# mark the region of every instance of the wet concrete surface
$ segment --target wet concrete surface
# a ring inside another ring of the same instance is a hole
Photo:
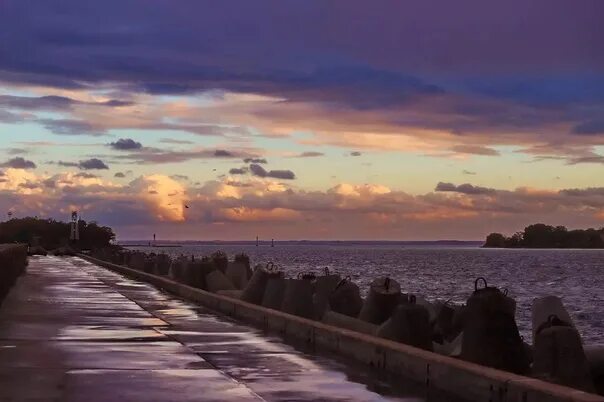
[[[50,257],[31,257],[27,274],[21,277],[0,308],[0,401],[321,401],[454,401],[452,397],[435,393],[415,384],[378,376],[369,369],[331,356],[317,355],[285,343],[277,337],[217,315],[199,306],[164,293],[147,284],[131,280],[77,258]]]

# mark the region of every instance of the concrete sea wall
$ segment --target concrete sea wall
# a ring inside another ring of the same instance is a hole
[[[0,305],[4,297],[20,275],[25,272],[27,261],[27,246],[20,244],[0,244]]]
[[[604,397],[574,389],[486,367],[423,350],[399,343],[292,315],[229,297],[201,290],[172,280],[163,276],[159,276],[104,261],[84,255],[79,256],[85,260],[138,280],[145,281],[155,286],[233,318],[279,334],[285,338],[295,339],[304,342],[319,351],[324,350],[336,353],[384,371],[425,384],[429,388],[434,388],[457,395],[470,401],[513,402],[604,402]]]

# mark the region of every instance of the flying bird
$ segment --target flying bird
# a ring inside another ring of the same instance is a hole
[[[189,209],[189,206],[185,204],[184,207],[187,209]]]

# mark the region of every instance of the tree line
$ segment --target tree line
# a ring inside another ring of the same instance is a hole
[[[69,244],[70,232],[70,223],[66,222],[57,221],[53,219],[45,219],[30,217],[23,218],[14,218],[0,223],[0,243],[14,243],[37,244],[49,250],[64,246]],[[111,241],[115,239],[115,235],[112,229],[105,226],[101,226],[95,222],[87,222],[81,219],[79,222],[79,235],[80,239],[77,243],[77,247],[84,249],[91,249],[105,247],[110,245]]]
[[[604,248],[604,228],[598,229],[593,228],[569,230],[563,226],[554,226],[538,223],[526,227],[523,231],[514,233],[512,236],[507,237],[500,233],[492,233],[487,236],[486,241],[483,247],[498,248]]]

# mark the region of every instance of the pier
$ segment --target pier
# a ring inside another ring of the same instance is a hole
[[[214,293],[154,272],[163,270],[166,261],[158,258],[153,268],[134,259],[130,263],[146,269],[136,269],[80,254],[74,257],[33,256],[0,306],[0,400],[124,401],[239,401],[254,400],[277,401],[370,401],[389,400],[536,402],[602,402],[604,398],[595,394],[432,352],[427,348],[382,338],[373,332],[304,317],[296,310],[292,313],[269,308],[247,301],[249,294],[231,290]],[[377,282],[392,294],[401,291],[392,284]],[[398,306],[395,314],[404,314],[416,304]],[[14,246],[16,261],[25,261],[20,246]],[[20,267],[7,260],[4,267],[17,274]]]
[[[400,380],[389,382],[374,375],[371,370],[346,361],[302,351],[278,338],[199,305],[161,291],[150,284],[109,270],[76,257],[49,257],[30,257],[26,273],[19,278],[0,307],[0,400],[113,401],[334,401],[401,400],[405,397],[435,401],[451,401],[453,397],[431,392],[410,382],[402,387]]]

